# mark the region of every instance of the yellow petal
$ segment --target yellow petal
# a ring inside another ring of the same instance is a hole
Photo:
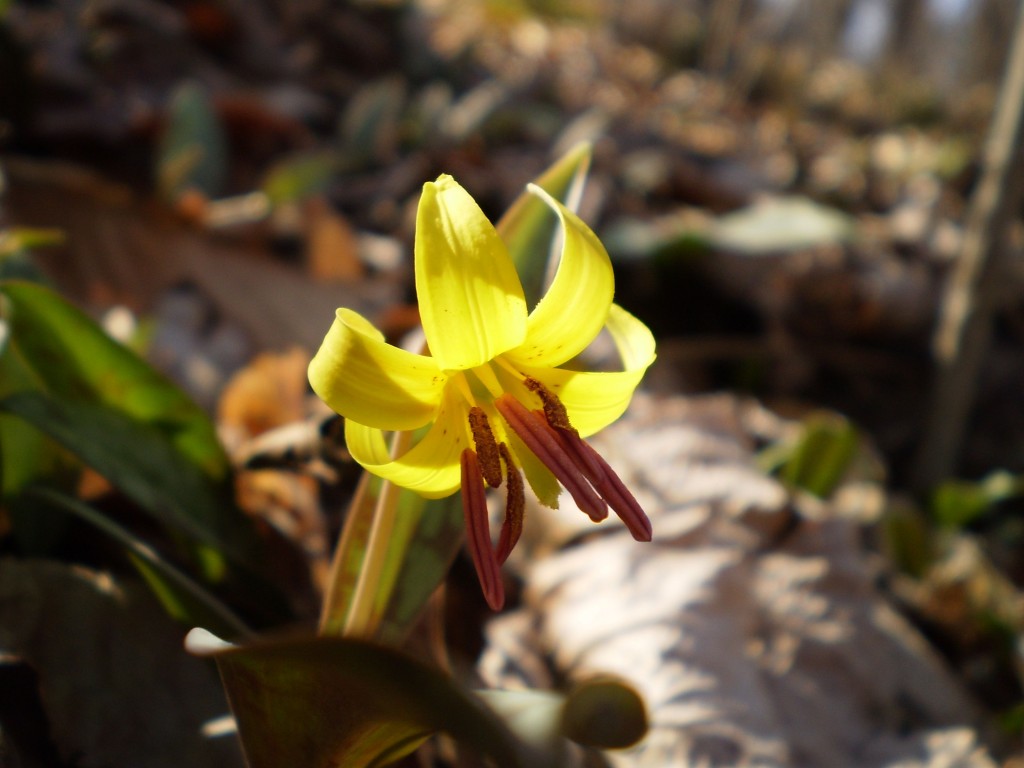
[[[424,184],[417,215],[415,242],[415,278],[421,318],[430,351],[442,370],[463,370],[477,366],[520,344],[526,333],[526,306],[521,285],[505,246],[492,225],[469,194],[449,176],[443,175],[436,182]]]
[[[616,372],[579,372],[562,369],[517,365],[519,371],[540,381],[555,393],[566,407],[571,424],[584,436],[592,435],[614,421],[625,411],[635,390],[646,370],[655,358],[655,342],[650,330],[640,321],[617,305],[611,305],[607,326],[622,358],[624,370]],[[526,389],[507,370],[499,369],[499,377],[505,389],[525,403],[532,401]]]
[[[452,494],[461,484],[460,454],[469,442],[466,427],[468,416],[464,403],[456,393],[448,391],[443,398],[436,421],[420,441],[398,458],[392,460],[382,431],[347,419],[345,426],[346,444],[353,458],[368,471],[402,487],[408,488],[428,498],[440,498]]]
[[[411,353],[386,343],[380,333],[364,318],[352,310],[340,309],[320,348],[309,365],[308,374],[312,388],[331,408],[348,419],[379,429],[394,430],[408,430],[420,427],[432,420],[440,402],[446,378],[432,358]]]
[[[560,262],[551,286],[528,317],[526,339],[522,345],[508,354],[509,358],[527,365],[538,366],[557,366],[574,357],[587,347],[604,326],[614,294],[614,278],[610,260],[603,246],[591,230],[573,213],[542,189],[531,184],[529,190],[546,202],[559,217],[563,233],[563,243]]]

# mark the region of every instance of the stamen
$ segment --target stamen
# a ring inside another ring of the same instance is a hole
[[[499,565],[490,541],[489,521],[484,487],[481,478],[482,474],[476,453],[469,447],[462,451],[460,459],[461,467],[462,499],[466,531],[467,543],[485,599],[490,607],[497,612],[504,605],[504,592]]]
[[[504,442],[498,446],[505,465],[506,473],[506,502],[505,515],[496,552],[496,557],[499,563],[504,563],[518,541],[522,532],[525,507],[525,491],[524,482],[519,470],[513,461],[511,452]]]
[[[566,452],[588,480],[594,483],[593,478],[601,478],[604,473],[602,466],[594,460],[590,453],[579,450],[577,446],[582,440],[577,430],[573,427],[563,428],[549,423],[552,432],[562,445]],[[543,411],[533,411],[540,417],[545,417]]]
[[[500,486],[502,479],[500,457],[497,443],[489,424],[487,414],[478,406],[472,406],[469,411],[469,421],[483,478],[493,488]]]
[[[495,407],[524,444],[541,460],[572,496],[578,507],[595,521],[600,521],[607,517],[608,507],[587,481],[551,430],[546,420],[530,411],[510,394],[506,393],[494,401]]]
[[[540,381],[528,376],[524,378],[524,385],[539,396],[543,405],[544,415],[547,421],[551,426],[564,429],[573,429],[569,420],[565,407],[555,394],[546,387]]]
[[[574,430],[552,430],[559,433],[559,439],[568,454],[602,497],[610,505],[626,526],[635,540],[647,542],[651,541],[653,530],[649,519],[633,495],[605,459]]]

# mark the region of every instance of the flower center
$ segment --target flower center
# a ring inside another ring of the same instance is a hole
[[[489,402],[504,423],[547,468],[570,494],[579,508],[597,523],[606,518],[609,506],[621,518],[634,538],[641,541],[651,541],[651,524],[636,499],[611,467],[579,434],[570,422],[567,410],[556,394],[538,380],[518,373],[525,388],[537,398],[541,407],[532,409],[501,387],[489,364],[472,369],[473,376],[461,375],[455,380],[469,402],[468,425],[473,447],[464,448],[461,458],[463,503],[468,542],[485,596],[496,611],[504,601],[499,569],[521,535],[525,505],[524,483],[516,457],[506,443],[498,440],[487,413],[477,400]],[[498,488],[504,479],[506,487],[505,515],[497,548],[492,551],[484,485]]]

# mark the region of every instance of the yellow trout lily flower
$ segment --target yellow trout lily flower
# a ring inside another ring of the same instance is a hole
[[[564,237],[560,262],[548,291],[529,313],[519,278],[503,241],[471,196],[447,174],[424,186],[418,209],[415,239],[415,285],[429,355],[414,354],[389,344],[366,318],[342,307],[308,369],[313,390],[344,419],[347,448],[358,463],[381,478],[430,498],[446,497],[461,488],[469,547],[488,603],[497,610],[504,601],[499,567],[519,538],[524,508],[523,474],[542,503],[555,507],[560,483],[595,522],[606,518],[609,506],[621,517],[636,540],[650,541],[652,528],[642,509],[608,464],[583,440],[621,416],[655,353],[654,337],[643,323],[613,303],[614,280],[609,256],[593,232],[574,214],[538,186],[528,188],[557,214]],[[609,331],[625,364],[620,372],[584,372],[561,367],[585,349],[604,327]],[[496,550],[491,543],[484,487],[506,485],[506,515]],[[396,457],[388,450],[388,433],[415,431],[418,439]]]

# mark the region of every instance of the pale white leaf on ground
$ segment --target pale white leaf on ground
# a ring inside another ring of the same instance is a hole
[[[592,527],[565,497],[558,513],[528,510],[527,532],[518,561],[525,583],[523,609],[492,622],[480,669],[490,685],[550,685],[552,680],[579,680],[600,672],[620,675],[646,696],[653,728],[639,746],[610,756],[615,766],[803,766],[858,767],[995,766],[979,741],[979,710],[936,653],[877,588],[878,566],[862,546],[863,515],[828,504],[809,504],[756,467],[754,449],[790,426],[756,404],[729,396],[655,399],[641,395],[625,418],[592,441],[619,471],[651,515],[655,532],[652,544],[638,544],[611,522]]]

